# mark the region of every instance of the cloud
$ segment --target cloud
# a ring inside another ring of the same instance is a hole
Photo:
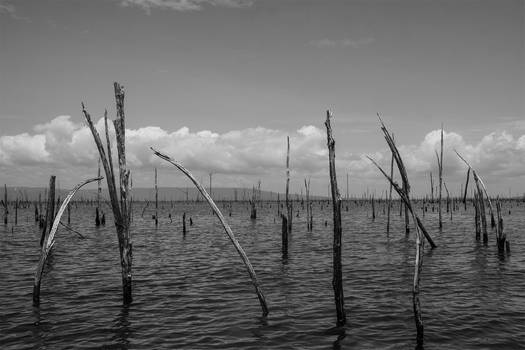
[[[317,40],[313,40],[309,42],[310,45],[319,48],[336,48],[340,47],[345,48],[353,48],[355,49],[367,45],[371,44],[376,40],[372,37],[365,37],[367,38],[355,39],[347,38],[338,40],[330,39],[326,38]]]
[[[249,7],[253,4],[255,0],[120,0],[121,6],[137,6],[142,8],[149,14],[152,8],[167,9],[178,11],[195,11],[202,10],[205,5],[235,8]]]
[[[286,137],[290,135],[292,178],[300,182],[302,178],[311,176],[313,180],[317,179],[318,190],[326,186],[327,166],[326,135],[324,129],[308,124],[292,132],[260,127],[218,133],[210,130],[193,131],[186,127],[172,131],[154,126],[126,130],[126,146],[128,163],[139,186],[150,184],[149,173],[153,167],[168,167],[148,149],[152,146],[180,161],[192,172],[221,174],[230,179],[225,185],[239,185],[239,179],[245,179],[244,185],[250,185],[254,179],[264,179],[263,183],[278,188],[284,175],[286,153]],[[31,133],[0,136],[0,172],[10,175],[12,183],[18,181],[20,185],[29,185],[31,179],[58,172],[65,183],[75,183],[89,174],[95,174],[98,155],[92,136],[86,125],[72,121],[71,116],[59,116],[46,123],[36,125]],[[525,173],[525,135],[516,138],[504,131],[491,133],[472,143],[467,142],[459,133],[444,131],[444,177],[450,190],[464,180],[466,167],[453,152],[459,151],[489,184],[504,184],[513,179],[522,179]],[[399,148],[408,171],[412,187],[426,192],[429,172],[437,173],[436,151],[440,146],[440,130],[434,130],[427,133],[419,144],[400,144]],[[346,153],[336,145],[338,175],[344,177],[347,172],[354,186],[360,183],[375,186],[385,186],[386,182],[364,154]],[[390,167],[390,154],[384,144],[368,154],[386,169]],[[103,118],[96,121],[96,127],[103,136]],[[110,138],[114,141],[114,130],[110,122]],[[113,155],[117,151],[113,142]]]
[[[7,14],[12,16],[15,15],[15,7],[7,0],[0,0],[0,14]]]

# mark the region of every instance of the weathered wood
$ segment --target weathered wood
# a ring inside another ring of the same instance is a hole
[[[187,231],[186,226],[186,214],[184,211],[182,219],[183,227],[183,236],[185,236]]]
[[[129,229],[130,223],[130,216],[131,205],[128,205],[128,197],[130,172],[126,167],[125,144],[125,125],[124,102],[124,88],[115,81],[114,86],[117,113],[117,117],[113,122],[115,130],[117,146],[119,170],[120,179],[119,177],[120,198],[118,197],[111,155],[111,145],[109,139],[109,135],[107,119],[107,110],[105,113],[105,127],[107,146],[107,156],[99,134],[94,125],[89,114],[82,102],[82,111],[95,141],[105,172],[109,195],[114,218],[119,245],[123,294],[123,300],[124,304],[130,304],[132,301],[132,247],[131,234]]]
[[[469,166],[467,173],[466,183],[465,186],[463,198],[464,209],[465,211],[467,210],[466,203],[467,192],[468,188],[470,173],[471,168]]]
[[[390,184],[389,187],[388,207],[387,208],[387,227],[386,232],[387,230],[387,235],[389,235],[390,229],[390,215],[392,204],[392,193],[393,187],[392,189],[392,184]],[[394,157],[392,153],[391,157],[390,172],[390,178],[392,178],[393,180],[394,162]],[[394,139],[394,135],[392,135],[393,140]]]
[[[442,176],[443,170],[443,125],[442,123],[441,132],[440,151],[440,155],[438,164],[439,166],[439,196],[438,200],[439,200],[438,206],[439,214],[439,227],[441,230],[442,226],[442,188],[443,180]]]
[[[155,185],[154,183],[155,189],[155,225],[157,228],[158,224],[158,191],[157,172],[157,168],[155,168],[154,176],[155,178]]]
[[[330,111],[327,111],[325,124],[327,132],[327,144],[329,155],[329,171],[333,209],[333,227],[334,231],[333,242],[333,275],[332,284],[334,291],[334,297],[336,308],[337,319],[336,323],[337,327],[346,325],[346,313],[344,307],[344,295],[342,279],[342,236],[341,213],[341,198],[337,184],[337,180],[335,164],[335,141],[332,134],[332,130],[330,120],[331,116]]]
[[[283,214],[281,215],[282,223],[281,227],[282,231],[282,236],[281,234],[282,242],[282,256],[285,260],[288,256],[288,237],[287,232],[288,228],[288,224],[286,216]]]
[[[227,223],[224,217],[215,203],[203,187],[190,172],[179,163],[174,160],[170,157],[159,152],[155,149],[151,148],[155,155],[164,160],[170,163],[176,167],[188,177],[206,200],[220,221],[227,235],[239,254],[244,264],[247,269],[259,300],[264,317],[268,315],[268,309],[264,295],[260,287],[254,270],[246,254]],[[192,223],[192,219],[190,217],[190,227]]]
[[[3,203],[4,209],[4,224],[7,225],[8,221],[8,205],[7,188],[5,183],[4,185],[4,199]]]
[[[290,152],[290,147],[289,136],[287,136],[287,147],[286,168],[286,196],[287,220],[287,233],[291,232],[292,228],[293,206],[292,202],[289,199],[289,194],[290,172],[289,160]]]
[[[403,184],[402,188],[389,177],[386,173],[372,158],[368,157],[381,172],[390,182],[398,193],[408,209],[409,209],[413,219],[416,230],[415,241],[416,239],[416,252],[414,278],[412,291],[414,316],[416,327],[416,336],[417,348],[423,348],[424,330],[419,294],[420,294],[420,278],[422,269],[423,261],[424,241],[421,234],[424,234],[434,247],[433,243],[425,229],[412,205],[409,193],[410,187],[406,170],[403,162],[398,150],[393,141],[392,137],[378,114],[381,125],[381,129],[395,159]]]
[[[55,242],[54,238],[61,218],[64,212],[68,206],[70,201],[76,192],[83,186],[91,182],[98,180],[99,178],[88,179],[75,186],[68,194],[58,210],[56,217],[53,215],[54,205],[49,204],[53,204],[55,191],[55,176],[51,176],[50,183],[50,189],[48,201],[48,212],[45,216],[50,220],[46,221],[49,223],[49,233],[46,235],[42,246],[40,258],[35,272],[33,290],[33,305],[38,306],[40,302],[40,292],[43,270],[48,256]]]
[[[41,235],[40,246],[42,247],[46,239],[47,234],[51,227],[54,218],[55,198],[55,184],[56,178],[53,174],[50,178],[49,187],[49,192],[47,197],[46,214],[44,223]]]

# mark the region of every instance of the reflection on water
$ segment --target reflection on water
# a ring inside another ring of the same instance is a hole
[[[274,204],[258,208],[256,221],[250,220],[249,204],[233,203],[228,221],[254,266],[271,310],[268,317],[262,317],[258,301],[244,266],[214,215],[204,203],[165,203],[160,211],[158,229],[151,218],[153,209],[136,202],[132,231],[134,243],[133,287],[134,301],[130,307],[122,307],[119,257],[116,235],[109,216],[105,227],[95,228],[92,207],[72,206],[71,227],[87,237],[83,241],[67,230],[59,229],[54,250],[44,272],[39,309],[32,306],[32,282],[40,251],[38,227],[31,221],[31,209],[19,210],[19,226],[0,226],[0,342],[2,349],[87,347],[120,349],[135,348],[241,348],[245,349],[278,348],[340,349],[357,348],[405,349],[416,347],[411,294],[415,250],[412,231],[407,237],[404,232],[404,218],[393,209],[391,232],[386,236],[386,218],[380,206],[375,220],[371,219],[369,207],[351,202],[348,211],[343,211],[343,272],[347,326],[336,329],[332,284],[332,247],[331,206],[315,202],[313,232],[307,232],[304,212],[298,202],[299,217],[294,217],[287,258],[283,259],[281,249],[281,222]],[[424,223],[439,247],[431,251],[426,243],[421,285],[421,302],[425,327],[425,349],[461,348],[500,349],[520,348],[525,330],[525,278],[524,241],[523,234],[525,207],[505,202],[512,214],[504,217],[507,236],[511,237],[512,256],[500,256],[497,251],[494,234],[490,232],[488,246],[474,240],[473,210],[454,212],[453,221],[445,220],[442,231],[438,231],[437,212],[426,211]],[[181,219],[183,211],[194,223],[183,236]]]

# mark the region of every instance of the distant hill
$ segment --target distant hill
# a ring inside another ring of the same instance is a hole
[[[202,197],[196,188],[163,187],[159,187],[158,191],[159,195],[159,201],[179,201],[188,200],[193,201],[197,199],[202,200]],[[240,201],[252,199],[252,189],[244,188],[212,188],[212,198],[215,200],[236,200]],[[43,201],[47,189],[40,187],[8,187],[7,189],[9,202],[13,200],[17,197],[21,199],[26,199],[32,201],[37,201],[40,195]],[[152,188],[133,188],[132,193],[133,199],[139,201],[154,200],[156,191]],[[95,200],[97,196],[97,189],[81,189],[75,196],[74,200]],[[279,195],[280,200],[284,200],[284,194],[271,191],[265,191],[261,190],[260,200],[277,200]],[[56,196],[63,198],[68,194],[68,189],[57,190]],[[109,199],[107,189],[103,188],[101,194],[102,199]],[[291,199],[297,199],[301,195],[291,194]],[[316,196],[312,196],[312,199],[324,199],[327,197]],[[4,192],[2,188],[0,192],[3,200]]]

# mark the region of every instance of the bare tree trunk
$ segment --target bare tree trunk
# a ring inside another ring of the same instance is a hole
[[[337,317],[337,326],[342,326],[346,324],[346,315],[344,307],[344,298],[342,276],[342,259],[341,255],[342,249],[342,237],[341,214],[341,199],[337,184],[337,180],[335,164],[335,141],[332,135],[332,130],[330,122],[331,115],[328,110],[325,124],[327,131],[327,143],[329,154],[329,167],[331,190],[333,209],[334,234],[333,245],[333,278],[332,283],[334,291],[334,295]]]
[[[442,226],[442,187],[443,179],[442,181],[443,160],[443,126],[442,124],[441,133],[440,151],[439,164],[439,201],[438,205],[439,209],[439,227],[441,230]]]
[[[7,225],[8,221],[8,206],[7,189],[6,184],[4,184],[4,220],[4,224]]]
[[[387,235],[389,235],[390,227],[390,215],[392,203],[392,184],[390,184],[389,189],[388,205],[387,210]],[[390,172],[390,176],[393,180],[393,175],[394,157],[392,153],[391,158]]]
[[[219,219],[229,238],[235,247],[248,271],[256,292],[263,312],[263,316],[267,316],[269,312],[264,295],[258,283],[256,275],[254,270],[246,254],[236,238],[235,237],[230,227],[226,222],[224,217],[212,199],[203,187],[188,170],[168,156],[161,153],[152,148],[151,148],[155,155],[164,160],[172,164],[185,174],[194,184],[209,204],[216,215]],[[190,227],[192,222],[190,217]]]
[[[42,235],[44,238],[41,244],[41,255],[34,275],[33,298],[33,305],[38,306],[40,302],[40,289],[43,272],[47,258],[54,244],[54,237],[60,222],[61,217],[66,209],[75,193],[83,186],[88,183],[95,181],[97,178],[87,180],[79,184],[72,189],[67,196],[59,209],[55,218],[54,213],[55,180],[55,176],[51,176],[50,181],[50,187],[46,217],[47,218],[45,227],[43,233],[45,233],[48,227],[47,234]]]
[[[158,224],[158,191],[157,172],[157,168],[155,168],[155,225],[157,228]]]
[[[290,173],[289,160],[290,148],[289,135],[287,138],[287,148],[286,169],[286,174],[287,178],[286,183],[286,196],[287,218],[287,229],[288,233],[291,232],[292,228],[293,207],[292,203],[289,199],[289,193]]]
[[[474,200],[475,220],[475,236],[476,240],[479,240],[481,235],[481,225],[480,218],[481,220],[480,211],[480,203],[477,192],[474,192]]]
[[[107,156],[104,146],[88,112],[82,103],[82,111],[93,136],[98,149],[102,164],[105,171],[110,198],[119,245],[120,260],[122,273],[123,300],[124,304],[130,304],[132,301],[132,243],[131,234],[129,230],[130,207],[128,197],[130,172],[126,167],[125,144],[125,125],[124,102],[124,90],[122,86],[115,82],[114,87],[117,111],[117,118],[113,122],[115,130],[118,155],[120,198],[118,197],[115,176],[113,167],[107,119],[107,110],[105,113],[105,125]]]

